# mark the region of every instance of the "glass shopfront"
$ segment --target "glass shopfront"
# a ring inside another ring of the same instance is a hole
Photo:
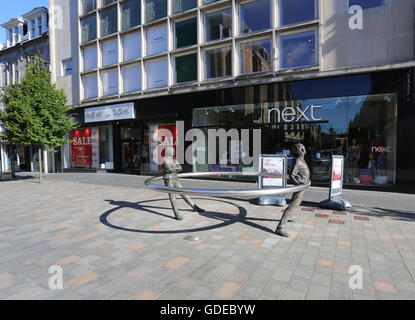
[[[113,130],[112,125],[103,125],[99,126],[95,126],[79,128],[71,131],[68,138],[73,142],[62,146],[63,169],[100,169],[104,170],[109,169],[114,169],[114,162],[113,158],[114,154],[113,149]]]
[[[212,128],[237,129],[240,137],[243,129],[250,130],[250,141],[252,141],[252,130],[261,129],[261,153],[266,154],[282,153],[294,160],[291,150],[294,144],[303,143],[308,150],[307,158],[312,174],[312,180],[316,182],[329,182],[331,155],[344,155],[346,162],[346,172],[345,183],[365,185],[394,185],[396,180],[397,110],[397,99],[395,94],[379,94],[315,99],[282,101],[198,108],[193,110],[193,126],[204,130],[205,134]],[[231,159],[233,154],[238,153],[243,157],[242,144],[231,138],[228,141],[227,159],[220,164],[200,164],[194,159],[193,171],[246,171],[258,170],[256,160],[249,166],[242,165],[242,161],[237,165]],[[196,147],[199,154],[204,149]],[[204,145],[206,155],[210,152]]]

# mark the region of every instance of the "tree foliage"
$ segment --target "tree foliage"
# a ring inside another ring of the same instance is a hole
[[[63,90],[58,90],[55,85],[50,82],[50,76],[45,63],[40,57],[35,57],[34,61],[27,66],[25,76],[21,82],[4,88],[0,94],[0,98],[4,105],[4,110],[0,112],[0,121],[6,130],[0,134],[3,139],[14,144],[31,145],[51,150],[68,142],[65,138],[68,131],[72,130],[77,126],[72,122],[69,113],[70,108],[66,106],[67,100],[66,96]]]

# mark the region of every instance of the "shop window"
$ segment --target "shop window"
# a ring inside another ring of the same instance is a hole
[[[97,38],[97,26],[96,17],[97,16],[94,15],[81,19],[81,39],[82,43],[88,42],[93,40]]]
[[[97,97],[98,95],[98,91],[97,76],[95,72],[94,74],[86,75],[82,77],[83,88],[84,94],[84,99],[88,99]]]
[[[100,30],[101,34],[100,35],[101,37],[117,32],[117,7],[115,6],[110,8],[109,8],[100,12]]]
[[[243,34],[249,33],[257,31],[269,29],[271,26],[271,4],[270,0],[258,0],[240,4],[240,33]]]
[[[232,16],[231,9],[227,8],[222,10],[207,14],[206,15],[206,41],[210,41],[222,39],[227,38],[232,36]]]
[[[139,25],[141,22],[141,1],[139,0],[130,0],[121,3],[121,11],[122,20],[121,22],[123,31],[124,30]]]
[[[197,0],[173,0],[173,13],[177,13],[181,12],[197,7]]]
[[[97,46],[95,45],[91,45],[93,46],[89,46],[82,49],[83,55],[83,71],[88,71],[97,68]]]
[[[146,22],[148,22],[166,17],[167,15],[167,0],[145,0],[145,10]]]
[[[348,148],[346,156],[346,165],[348,169],[347,182],[358,184],[380,185],[391,184],[395,184],[396,160],[396,144],[397,120],[396,95],[373,95],[371,96],[363,96],[349,97],[348,123],[349,121]]]
[[[128,61],[136,59],[141,57],[141,34],[138,32],[134,33],[130,33],[124,36],[123,39],[123,61]]]
[[[316,19],[316,7],[317,5],[316,0],[280,0],[280,17],[281,25],[288,25],[310,21]]]
[[[271,71],[271,39],[263,39],[265,40],[260,40],[241,43],[240,47],[241,53],[241,73],[247,73],[265,71]]]
[[[175,26],[176,48],[179,48],[193,45],[197,44],[197,18],[193,18],[187,20],[181,21],[176,23]]]
[[[150,28],[147,31],[147,55],[152,55],[162,53],[167,51],[167,26],[168,25],[165,24]]]
[[[117,39],[113,39],[108,41],[102,42],[102,65],[104,66],[108,66],[112,65],[117,64],[118,60],[118,41]]]
[[[118,72],[117,68],[112,70],[107,70],[102,72],[102,81],[103,95],[109,95],[118,94]]]
[[[141,90],[141,70],[140,65],[137,64],[129,66],[125,66],[122,68],[123,88],[123,92],[126,93]]]
[[[167,59],[159,59],[161,60],[148,61],[146,64],[147,84],[147,88],[151,89],[152,88],[166,87],[168,83],[167,82]]]
[[[232,75],[232,50],[230,46],[229,47],[225,47],[206,51],[206,78],[212,78],[230,76]]]
[[[197,81],[197,54],[195,53],[193,54],[192,54],[181,56],[175,58],[176,81],[178,83],[193,81]]]
[[[308,66],[316,65],[316,58],[317,60],[316,51],[316,31],[308,31],[299,33],[285,35],[281,36],[281,68],[292,68]]]
[[[95,10],[96,8],[96,0],[82,0],[82,14],[87,14]]]
[[[381,6],[385,5],[386,4],[386,0],[349,0],[349,7],[356,5],[357,5],[365,9]]]

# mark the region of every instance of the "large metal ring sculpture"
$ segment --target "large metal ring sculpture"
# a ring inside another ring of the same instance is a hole
[[[310,187],[310,185],[303,185],[291,186],[282,188],[262,189],[233,190],[209,189],[180,188],[168,187],[154,184],[154,182],[163,180],[163,176],[159,177],[153,177],[145,181],[145,184],[148,188],[158,192],[165,193],[184,195],[204,196],[223,197],[237,196],[238,197],[256,197],[278,195],[294,193],[303,191]],[[202,172],[200,173],[187,173],[177,174],[177,178],[189,178],[204,177],[225,175],[228,176],[253,176],[257,177],[262,176],[289,179],[288,175],[254,172],[225,172],[221,173],[215,172]]]

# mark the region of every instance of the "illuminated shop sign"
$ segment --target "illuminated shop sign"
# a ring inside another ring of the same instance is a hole
[[[318,122],[324,120],[318,116],[318,109],[322,109],[324,107],[321,105],[310,105],[306,107],[285,107],[273,108],[268,110],[268,123],[285,123],[306,122]]]
[[[135,119],[135,114],[134,103],[127,103],[123,104],[118,104],[98,107],[85,109],[85,123],[102,122],[107,121],[120,120],[131,119]]]

